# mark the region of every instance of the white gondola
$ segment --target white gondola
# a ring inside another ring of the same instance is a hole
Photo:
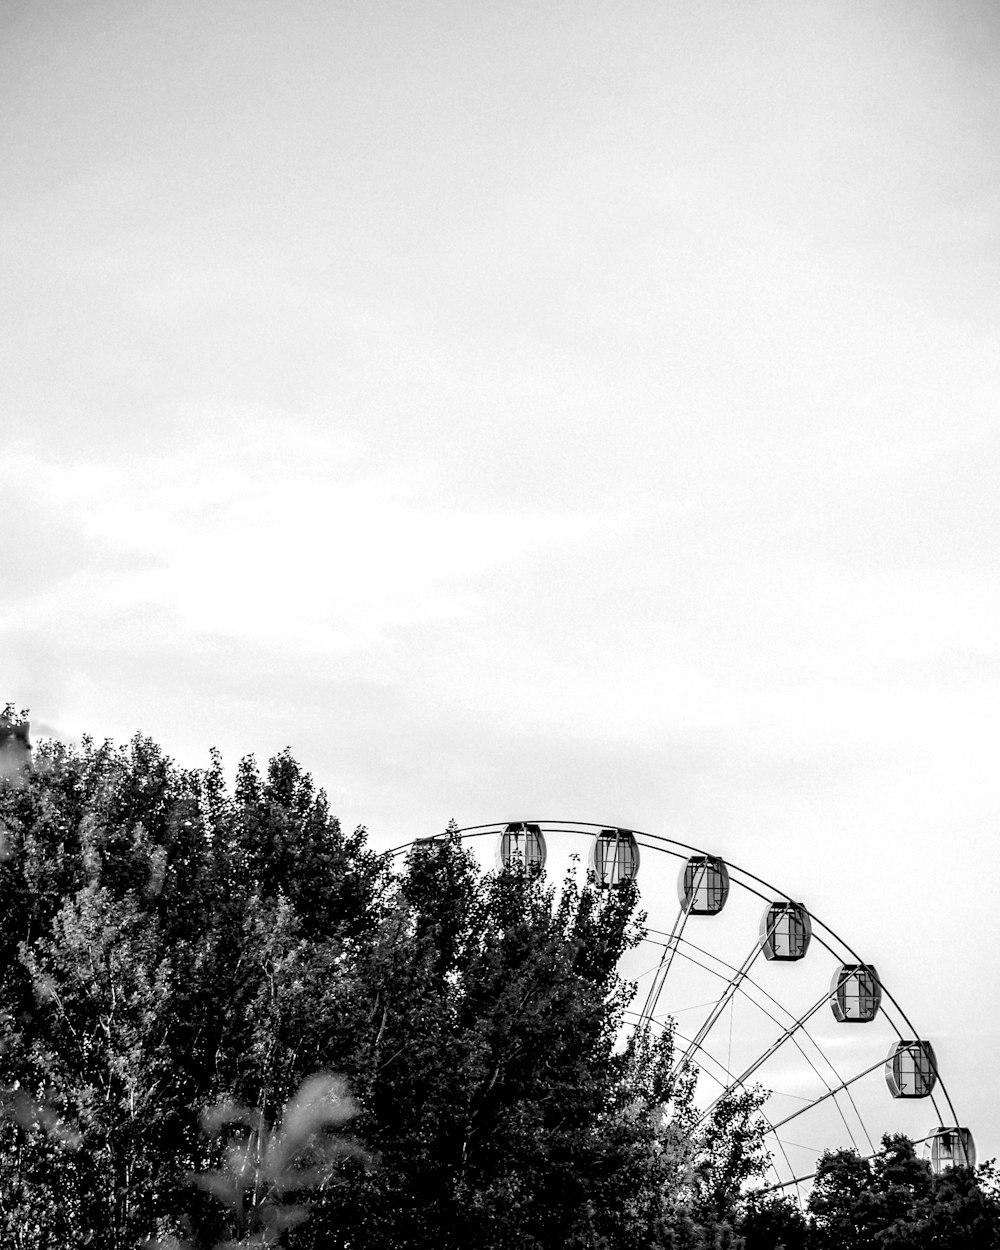
[[[936,1060],[931,1042],[921,1040],[901,1040],[890,1047],[884,1070],[886,1082],[890,1092],[894,1098],[922,1098],[930,1095],[936,1083]]]
[[[700,855],[687,860],[678,877],[678,893],[681,905],[690,915],[714,915],[722,910],[729,893],[729,875],[725,864],[719,857]]]
[[[498,839],[497,850],[497,867],[502,870],[518,863],[527,870],[540,871],[544,867],[546,856],[546,846],[544,837],[538,824],[519,822],[513,822],[506,826]]]
[[[795,961],[803,958],[807,951],[811,935],[811,922],[807,911],[801,903],[780,900],[772,903],[762,916],[759,933],[761,946],[766,959],[773,961]]]
[[[975,1143],[971,1132],[968,1128],[939,1126],[923,1146],[923,1155],[930,1163],[933,1172],[938,1175],[955,1167],[975,1168],[977,1159]]]
[[[834,1016],[839,1022],[864,1023],[873,1021],[878,1013],[881,1000],[881,985],[874,965],[842,964],[834,973],[831,984],[831,1006]]]
[[[635,879],[639,865],[639,849],[634,835],[629,830],[605,828],[594,838],[591,848],[589,865],[600,888],[619,888]]]

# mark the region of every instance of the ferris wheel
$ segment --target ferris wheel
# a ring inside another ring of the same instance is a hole
[[[761,1188],[803,1194],[823,1150],[847,1147],[868,1158],[880,1154],[882,1134],[901,1131],[917,1144],[935,1172],[976,1164],[976,1149],[970,1130],[960,1124],[931,1040],[916,1029],[866,951],[864,959],[801,902],[750,872],[696,847],[660,835],[591,822],[534,820],[471,826],[456,831],[483,862],[502,867],[517,861],[539,871],[561,858],[568,869],[586,853],[587,867],[599,888],[613,890],[635,880],[648,918],[641,943],[621,959],[620,973],[638,987],[625,1016],[631,1030],[674,1028],[676,1065],[696,1073],[695,1099],[702,1122],[725,1096],[757,1084],[767,1095],[760,1114],[772,1163]]]

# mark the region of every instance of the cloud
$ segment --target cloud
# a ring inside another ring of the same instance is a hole
[[[384,645],[396,629],[470,615],[480,605],[481,582],[551,547],[573,542],[599,522],[591,516],[451,504],[432,462],[391,470],[368,464],[359,444],[282,421],[229,418],[176,451],[118,463],[103,461],[65,464],[29,453],[7,460],[2,476],[17,483],[38,516],[59,519],[55,539],[23,533],[18,540],[22,557],[49,570],[10,598],[0,621],[7,631],[47,631],[80,639],[107,629],[120,638],[165,643],[184,637],[330,653]]]

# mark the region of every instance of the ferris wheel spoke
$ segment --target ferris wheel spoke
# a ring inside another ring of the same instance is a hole
[[[701,1115],[696,1124],[699,1125],[709,1118],[714,1110],[731,1094],[738,1088],[746,1088],[747,1076],[733,1077],[730,1071],[704,1047],[699,1047],[701,1054],[709,1059],[730,1076],[729,1084],[725,1086],[720,1094]],[[833,1104],[837,1111],[851,1145],[856,1153],[861,1153],[857,1138],[841,1106],[834,1096]],[[761,1112],[762,1117],[768,1125],[768,1131],[774,1133],[775,1140],[781,1145],[784,1154],[784,1143],[776,1131],[777,1125],[771,1124]],[[874,1149],[874,1145],[861,1117],[857,1115],[865,1136],[869,1144],[869,1149]],[[819,1099],[808,1104],[803,1110],[810,1110],[815,1103],[824,1099]],[[829,1090],[823,1098],[829,1097],[836,1094],[838,1090]],[[799,1047],[800,1053],[809,1061],[803,1050]]]
[[[702,1118],[706,1118],[724,1098],[738,1086],[742,1086],[765,1063],[831,998],[832,994],[828,992],[792,1023],[758,1058],[754,1060],[736,1080],[733,1086],[717,1098],[704,1112]]]
[[[808,1112],[821,1103],[841,1092],[846,1092],[849,1086],[878,1069],[884,1067],[885,1059],[879,1059],[876,1063],[872,1064],[853,1076],[844,1080],[838,1085],[829,1089],[825,1093],[810,1101],[781,1120],[774,1124],[775,1129],[779,1128]]]
[[[762,946],[758,941],[739,968],[735,970],[727,985],[717,1001],[715,1006],[698,1031],[694,1040],[679,1061],[677,1066],[679,1070],[689,1063],[695,1048],[700,1048],[717,1022],[722,1016],[736,994],[741,989],[743,981],[747,978],[752,967],[762,952]]]
[[[800,1035],[805,1037],[829,1067],[838,1083],[842,1080],[838,1071],[806,1028],[802,1024],[789,1038],[815,1076],[828,1092],[832,1092],[834,1088],[821,1072],[814,1059],[802,1045]],[[783,1022],[762,1003],[748,993],[741,982],[738,990],[748,1002],[780,1028]],[[834,1098],[834,1103],[846,1133],[854,1149],[860,1154],[857,1138],[839,1102]],[[719,979],[727,979],[724,974],[695,958],[682,948],[678,953],[684,959]],[[748,977],[744,977],[744,981],[791,1018],[791,1014],[774,997]],[[870,1134],[849,1090],[845,1090],[870,1149],[875,1148]],[[725,1071],[728,1070],[706,1050],[699,1047],[704,1055]],[[732,965],[723,964],[732,971],[737,971]],[[681,1041],[686,1040],[676,1031],[676,1035]]]
[[[650,987],[642,1014],[650,1019],[654,1015],[671,968],[688,919],[694,910],[694,904],[699,892],[708,880],[711,870],[710,864],[706,862],[697,866],[691,874],[692,880],[684,887],[685,878],[682,877],[680,908],[669,935],[661,957],[661,966]]]
[[[728,1083],[732,1083],[733,1075],[730,1069],[701,1046],[694,1046],[693,1039],[686,1039],[678,1034],[682,1041],[686,1041],[689,1047],[693,1046],[723,1072],[724,1079],[720,1078],[706,1068],[701,1069],[725,1089]],[[765,1133],[772,1136],[777,1144],[789,1173],[794,1171],[787,1153],[784,1142],[778,1135],[774,1126],[766,1115],[762,1111],[758,1113],[765,1127]],[[775,1176],[779,1176],[778,1170],[772,1159],[769,1165]]]
[[[659,964],[649,988],[637,1028],[642,1028],[644,1020],[651,1020],[655,1014],[662,991],[670,971],[690,913],[682,903],[663,948]]]
[[[759,984],[746,975],[739,984],[739,991],[747,1001],[778,1027],[783,1027],[781,1019],[744,989],[744,982],[772,1003],[788,1017],[794,1019],[791,1013]],[[726,974],[722,973],[697,959],[682,948],[679,953],[683,959],[711,975],[723,980],[729,980]],[[802,1047],[796,1034],[791,1040],[822,1083],[829,1089],[829,1084],[808,1054]],[[806,1029],[802,1027],[798,1031],[810,1041],[820,1055],[824,1055],[821,1049]],[[827,1058],[827,1063],[837,1080],[841,1079],[839,1074]],[[723,965],[733,971],[737,970],[730,965]]]
[[[784,1027],[782,1020],[746,990],[745,985],[750,987],[764,999],[772,1004],[790,1020],[795,1021],[793,1013],[763,987],[749,976],[744,976],[739,985],[739,991],[747,1001],[779,1028]],[[829,1081],[822,1074],[814,1061],[800,1043],[799,1034],[805,1037],[830,1070],[838,1083],[842,1078],[835,1066],[805,1027],[801,1027],[791,1040],[819,1080],[827,1089],[831,1088]],[[730,980],[738,970],[734,965],[729,964],[687,940],[682,939],[682,944],[719,963],[728,972],[724,973],[695,958],[685,949],[680,949],[679,953],[683,959],[713,976],[722,980]]]

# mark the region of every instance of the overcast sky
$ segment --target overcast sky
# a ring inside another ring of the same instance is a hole
[[[365,822],[380,847],[459,824],[533,816],[605,821],[674,836],[725,855],[801,898],[877,964],[938,1052],[957,1106],[986,1154],[1000,1153],[1000,1088],[982,1059],[1000,1046],[997,831],[1000,823],[1000,429],[1000,9],[992,0],[512,2],[5,0],[0,7],[0,371],[4,545],[0,582],[3,696],[30,709],[36,735],[154,736],[185,765],[293,747],[349,826]],[[646,897],[650,914],[672,920],[674,901]]]

